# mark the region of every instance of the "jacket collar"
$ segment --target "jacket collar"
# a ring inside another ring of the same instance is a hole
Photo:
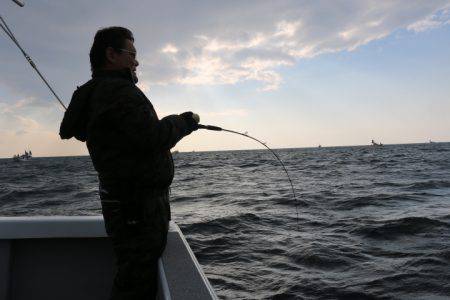
[[[117,70],[94,70],[92,74],[92,78],[102,78],[106,77],[111,78],[121,78],[129,80],[133,82],[133,79],[132,74],[130,69],[126,68],[125,69]]]

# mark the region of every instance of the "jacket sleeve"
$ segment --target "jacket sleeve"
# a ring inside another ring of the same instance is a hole
[[[171,115],[159,120],[150,102],[143,96],[139,90],[134,87],[128,87],[122,90],[102,114],[103,114],[111,125],[134,146],[142,149],[145,151],[163,151],[170,150],[179,141],[185,136],[192,132],[184,118],[179,115]]]
[[[59,132],[61,139],[69,139],[73,137],[83,142],[85,142],[87,138],[86,126],[88,121],[88,113],[87,109],[89,96],[92,90],[95,85],[92,79],[85,84],[84,84],[82,88],[78,88],[73,94],[71,101],[65,113],[62,121],[60,127],[60,132]]]

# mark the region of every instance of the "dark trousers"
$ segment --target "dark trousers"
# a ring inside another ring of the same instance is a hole
[[[114,279],[110,300],[125,300],[155,299],[157,292],[157,262],[165,247],[167,239],[168,225],[170,218],[169,196],[168,189],[158,189],[139,186],[130,182],[120,182],[108,183],[100,182],[100,195],[106,231],[112,241],[116,258],[117,272]]]

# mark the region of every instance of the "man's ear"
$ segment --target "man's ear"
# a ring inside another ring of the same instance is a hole
[[[117,54],[115,50],[111,47],[107,47],[105,51],[106,51],[105,55],[107,63],[111,63],[114,64],[116,60],[116,54]]]

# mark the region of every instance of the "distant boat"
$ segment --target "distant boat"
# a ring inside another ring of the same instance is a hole
[[[322,148],[322,147],[319,143],[318,148]]]
[[[371,143],[373,147],[374,146],[383,146],[383,144],[381,143],[377,143],[372,139]]]
[[[32,158],[32,153],[30,149],[28,152],[25,150],[24,154],[18,154],[13,156],[13,160],[16,162],[18,162],[28,160]]]
[[[429,142],[430,144],[435,143],[435,142],[430,139]]]

